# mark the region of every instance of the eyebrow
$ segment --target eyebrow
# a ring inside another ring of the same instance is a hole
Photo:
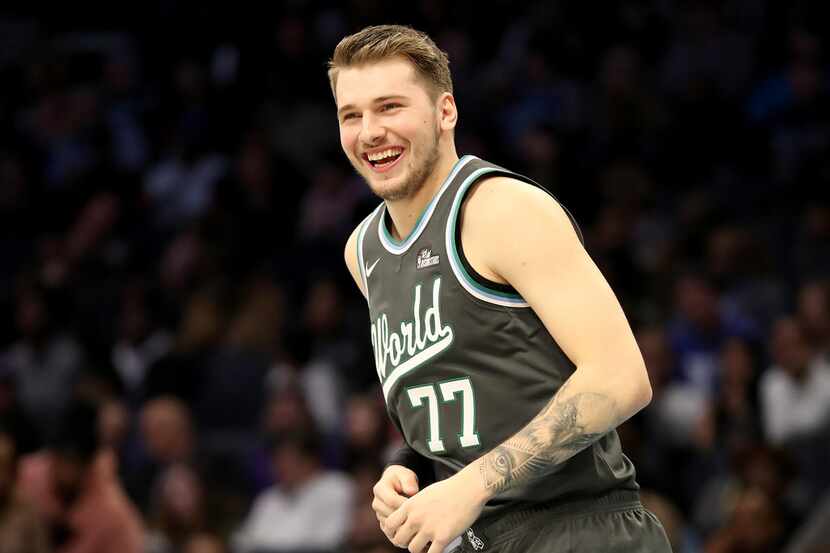
[[[396,99],[406,99],[406,96],[402,95],[388,95],[386,96],[382,96],[374,99],[371,103],[376,104],[382,103],[389,100]],[[351,104],[347,104],[339,108],[337,111],[338,116],[342,115],[342,113],[351,110],[355,109],[355,105]]]

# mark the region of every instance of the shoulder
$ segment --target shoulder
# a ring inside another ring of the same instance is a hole
[[[360,246],[360,237],[361,231],[371,218],[374,211],[357,225],[350,235],[346,242],[344,249],[344,260],[349,271],[352,277],[362,294],[366,296],[360,264],[358,250]]]
[[[542,237],[548,241],[579,242],[573,223],[565,210],[554,197],[542,189],[517,179],[505,176],[498,176],[483,179],[475,184],[465,199],[462,209],[462,225],[476,236],[481,236],[494,243],[509,243],[519,237],[528,238],[533,236]]]
[[[344,259],[346,264],[350,270],[357,268],[358,261],[357,252],[359,233],[363,223],[361,223],[352,231],[346,242],[344,250]]]

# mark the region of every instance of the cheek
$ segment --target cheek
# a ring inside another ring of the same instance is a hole
[[[357,133],[351,129],[347,127],[340,127],[340,140],[341,146],[347,156],[352,157],[357,135]]]

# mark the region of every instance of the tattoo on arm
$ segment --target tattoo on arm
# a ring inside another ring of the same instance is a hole
[[[530,482],[538,478],[555,472],[560,464],[592,444],[613,428],[618,423],[614,400],[606,395],[588,392],[578,393],[561,399],[568,385],[567,381],[543,410],[520,431],[485,456],[481,465],[481,472],[484,484],[496,493]]]

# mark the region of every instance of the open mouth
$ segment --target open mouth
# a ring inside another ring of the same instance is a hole
[[[394,166],[403,157],[404,149],[400,147],[391,147],[382,151],[362,155],[364,159],[375,172],[384,172]]]

